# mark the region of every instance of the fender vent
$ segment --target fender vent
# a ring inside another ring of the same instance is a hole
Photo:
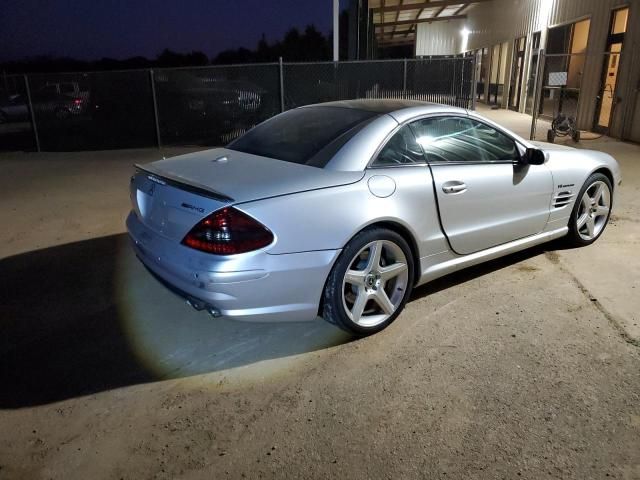
[[[574,195],[571,191],[563,191],[555,195],[553,204],[554,208],[562,208],[570,204],[573,199]]]

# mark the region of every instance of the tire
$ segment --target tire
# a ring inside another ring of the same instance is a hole
[[[581,134],[580,130],[573,131],[572,138],[575,143],[579,143],[580,142]]]
[[[330,272],[324,289],[322,315],[324,319],[350,333],[360,336],[368,335],[381,331],[394,321],[403,309],[412,291],[414,279],[413,257],[409,245],[402,236],[393,231],[381,228],[370,228],[358,233],[346,246]]]
[[[3,124],[7,122],[7,118],[5,114],[2,112],[0,112],[0,124]]]
[[[603,232],[608,222],[611,213],[613,188],[608,177],[600,173],[594,173],[586,180],[577,197],[569,221],[569,232],[566,238],[567,243],[572,246],[579,247],[589,245],[596,241]]]
[[[554,143],[555,135],[554,131],[551,129],[549,129],[547,133],[547,142],[550,143]]]

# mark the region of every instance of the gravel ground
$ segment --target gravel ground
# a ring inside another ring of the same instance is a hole
[[[0,478],[127,478],[387,478],[496,479],[511,478],[640,479],[640,351],[636,337],[638,297],[638,207],[634,201],[640,188],[640,147],[605,140],[589,146],[617,153],[625,176],[616,216],[598,244],[581,250],[563,250],[555,243],[460,272],[418,289],[399,320],[381,334],[357,341],[321,321],[298,324],[251,324],[212,319],[190,309],[151,278],[131,253],[122,224],[128,208],[127,187],[131,163],[154,159],[159,153],[147,150],[74,154],[2,154],[0,223],[11,226],[0,233]],[[497,112],[498,119],[518,131],[521,115]]]

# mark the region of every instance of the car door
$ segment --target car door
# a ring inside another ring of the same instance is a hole
[[[431,169],[442,226],[452,248],[457,254],[469,254],[541,232],[544,228],[548,219],[553,185],[551,173],[546,165],[525,165],[519,162],[521,151],[515,140],[505,133],[487,124],[466,116],[450,116],[427,117],[411,124],[418,143],[422,146]]]

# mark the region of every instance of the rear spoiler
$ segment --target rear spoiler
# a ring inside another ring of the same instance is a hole
[[[167,172],[157,168],[150,164],[143,165],[135,164],[136,171],[147,175],[150,180],[165,185],[169,185],[185,191],[223,202],[233,202],[234,199],[218,192],[206,186]]]

